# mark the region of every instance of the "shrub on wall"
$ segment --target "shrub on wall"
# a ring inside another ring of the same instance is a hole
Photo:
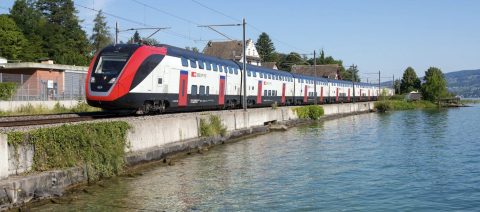
[[[294,109],[300,119],[308,119],[317,120],[322,116],[324,115],[324,111],[323,107],[315,105],[308,105],[310,106],[306,106],[298,107]]]
[[[204,119],[200,119],[200,135],[204,137],[208,137],[218,135],[225,136],[226,134],[226,128],[221,122],[221,118],[220,120],[219,116],[214,115],[210,115],[209,120]]]
[[[16,89],[16,84],[11,82],[6,82],[4,83],[0,83],[0,100],[10,100],[15,93]]]
[[[124,165],[125,148],[127,144],[126,136],[127,131],[130,127],[127,122],[119,121],[110,122],[88,123],[69,125],[65,125],[49,128],[43,128],[25,132],[12,132],[8,133],[8,143],[16,148],[20,145],[33,145],[34,149],[33,164],[32,170],[36,171],[41,171],[78,166],[86,168],[87,174],[89,180],[96,180],[102,177],[108,177],[116,175],[123,171]]]

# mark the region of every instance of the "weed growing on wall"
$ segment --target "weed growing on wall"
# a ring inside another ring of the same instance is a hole
[[[34,145],[33,168],[34,171],[45,171],[55,169],[79,166],[86,168],[89,181],[93,180],[97,180],[102,177],[109,177],[114,176],[122,172],[124,165],[125,148],[127,144],[126,137],[127,131],[130,127],[126,122],[120,121],[110,122],[88,123],[69,125],[64,125],[57,127],[38,129],[26,132],[14,132],[8,133],[8,143],[16,148],[20,145]]]
[[[3,82],[5,83],[0,83],[0,100],[10,100],[15,93],[16,89],[16,84],[11,82]]]
[[[214,115],[210,115],[208,121],[205,119],[200,119],[200,135],[204,137],[216,136],[217,135],[225,136],[226,134],[226,128],[221,122],[221,118],[220,120],[219,116]]]
[[[310,106],[306,106],[298,107],[294,109],[300,119],[308,119],[317,120],[322,116],[324,115],[324,111],[323,107],[315,105],[308,105]]]

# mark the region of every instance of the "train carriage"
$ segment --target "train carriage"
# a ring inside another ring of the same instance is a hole
[[[86,85],[87,101],[90,105],[106,109],[134,110],[145,113],[152,112],[162,112],[168,109],[185,111],[192,110],[231,108],[238,108],[242,105],[243,79],[243,63],[218,58],[167,45],[153,46],[130,44],[122,44],[106,47],[95,56],[90,65]],[[279,105],[292,105],[313,104],[316,97],[318,103],[350,102],[355,96],[360,100],[375,100],[379,92],[378,88],[369,84],[357,84],[354,94],[352,82],[306,76],[247,64],[247,104],[251,107],[269,106],[275,103]]]

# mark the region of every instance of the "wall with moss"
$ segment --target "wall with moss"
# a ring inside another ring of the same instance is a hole
[[[108,177],[116,175],[122,172],[125,164],[124,159],[127,142],[126,135],[130,127],[128,123],[121,121],[114,121],[112,122],[84,123],[78,124],[68,124],[56,127],[46,128],[42,128],[25,132],[11,132],[7,134],[8,138],[8,144],[15,149],[15,153],[19,154],[20,151],[26,147],[32,147],[34,151],[31,171],[44,171],[63,168],[80,166],[85,168],[89,180],[95,180],[101,177]],[[19,160],[19,155],[14,155],[13,160]]]

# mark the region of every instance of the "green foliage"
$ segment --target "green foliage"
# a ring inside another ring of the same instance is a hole
[[[200,135],[204,137],[209,137],[218,135],[225,136],[226,134],[226,128],[221,122],[221,118],[220,120],[219,116],[214,115],[210,115],[209,117],[209,121],[208,121],[204,119],[200,119]]]
[[[352,65],[346,70],[340,73],[341,77],[341,79],[351,81],[358,82],[362,81],[361,80],[358,73],[359,73],[359,71],[356,65]]]
[[[127,43],[130,44],[139,44],[141,40],[141,38],[138,32],[139,31],[135,31],[134,35],[131,37]]]
[[[275,54],[274,56],[275,49],[274,45],[268,34],[264,32],[262,32],[259,36],[256,43],[255,42],[255,46],[263,62],[274,62],[275,60]]]
[[[400,85],[400,93],[405,94],[403,93],[408,93],[412,91],[416,91],[421,89],[421,82],[417,75],[415,71],[412,67],[409,67],[404,71],[403,76]]]
[[[113,43],[111,35],[109,31],[109,28],[105,19],[105,17],[102,13],[101,9],[94,20],[94,25],[93,32],[90,38],[90,39],[92,43],[93,51],[95,51],[96,52]]]
[[[287,55],[283,54],[278,54],[277,57],[278,57],[277,62],[279,69],[287,71],[291,71],[291,67],[294,65],[302,65],[309,64],[307,63],[305,58],[302,58],[300,54],[295,52],[292,52]]]
[[[374,107],[380,112],[390,111],[395,110],[407,110],[418,109],[435,108],[438,106],[437,105],[429,101],[424,101],[426,100],[411,102],[403,100],[381,100],[383,101],[378,101],[374,103]]]
[[[16,88],[16,84],[11,82],[6,82],[4,83],[0,83],[0,100],[10,100],[13,95],[15,94]]]
[[[20,59],[22,53],[27,46],[28,42],[21,31],[17,26],[13,19],[10,18],[6,15],[0,15],[0,56],[4,57],[8,59],[13,60]]]
[[[86,167],[89,180],[96,180],[102,177],[109,177],[117,175],[123,171],[125,150],[127,143],[126,137],[127,131],[130,127],[126,122],[120,121],[111,122],[89,123],[69,125],[63,125],[58,127],[37,129],[27,132],[12,132],[8,133],[8,141],[10,145],[17,146],[21,144],[32,145],[35,150],[33,158],[33,171],[43,171],[55,169],[79,166]]]
[[[294,110],[297,114],[297,116],[301,119],[307,119],[318,120],[320,117],[324,115],[324,111],[323,107],[315,105],[311,105],[307,106],[303,106],[295,108]]]
[[[440,98],[448,96],[449,94],[447,90],[447,84],[444,76],[441,70],[435,67],[431,67],[425,72],[425,76],[424,78],[425,82],[422,86],[422,95],[425,100],[434,101],[438,101]]]

